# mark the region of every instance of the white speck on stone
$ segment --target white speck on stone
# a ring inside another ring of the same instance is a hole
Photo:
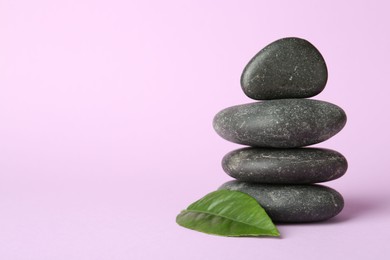
[[[338,205],[334,197],[335,196],[331,196],[332,201],[335,207],[338,207]]]

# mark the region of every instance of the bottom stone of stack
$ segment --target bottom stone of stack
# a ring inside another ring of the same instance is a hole
[[[256,199],[275,223],[299,223],[323,221],[331,218],[339,214],[343,208],[344,202],[342,195],[333,189],[322,185],[286,185],[260,184],[236,181],[230,181],[223,184],[219,189],[235,190],[240,191],[249,195]]]

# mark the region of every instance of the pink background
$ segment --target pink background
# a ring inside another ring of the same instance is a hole
[[[388,158],[390,123],[389,115],[390,5],[387,1],[166,1],[86,0],[55,1],[49,0],[0,0],[0,259],[8,259],[247,259],[389,259],[390,201]],[[212,129],[211,122],[214,115],[222,108],[251,101],[241,91],[239,80],[242,70],[251,57],[268,43],[288,35],[306,38],[319,48],[328,64],[329,76],[327,88],[315,98],[334,103],[344,108],[348,116],[347,126],[335,137],[319,145],[340,151],[349,159],[350,168],[344,178],[328,183],[344,195],[347,206],[339,216],[326,223],[298,225],[279,225],[282,239],[252,238],[229,238],[207,235],[182,228],[175,223],[175,216],[191,203],[231,179],[221,170],[220,161],[224,154],[239,147],[220,138]]]

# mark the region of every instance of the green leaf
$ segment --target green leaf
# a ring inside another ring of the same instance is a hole
[[[191,229],[210,234],[225,236],[280,236],[279,232],[265,211],[254,198],[244,193],[238,191],[224,190],[219,190],[209,194],[192,204],[185,210],[184,210],[177,216],[176,221],[181,226]]]

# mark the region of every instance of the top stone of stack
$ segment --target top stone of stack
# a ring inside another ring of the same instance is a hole
[[[283,99],[292,98],[305,98],[312,97],[320,93],[324,88],[326,84],[328,75],[326,63],[318,50],[309,41],[299,38],[292,37],[280,39],[268,45],[264,48],[252,58],[243,71],[241,78],[241,85],[244,92],[248,97],[257,100]]]

